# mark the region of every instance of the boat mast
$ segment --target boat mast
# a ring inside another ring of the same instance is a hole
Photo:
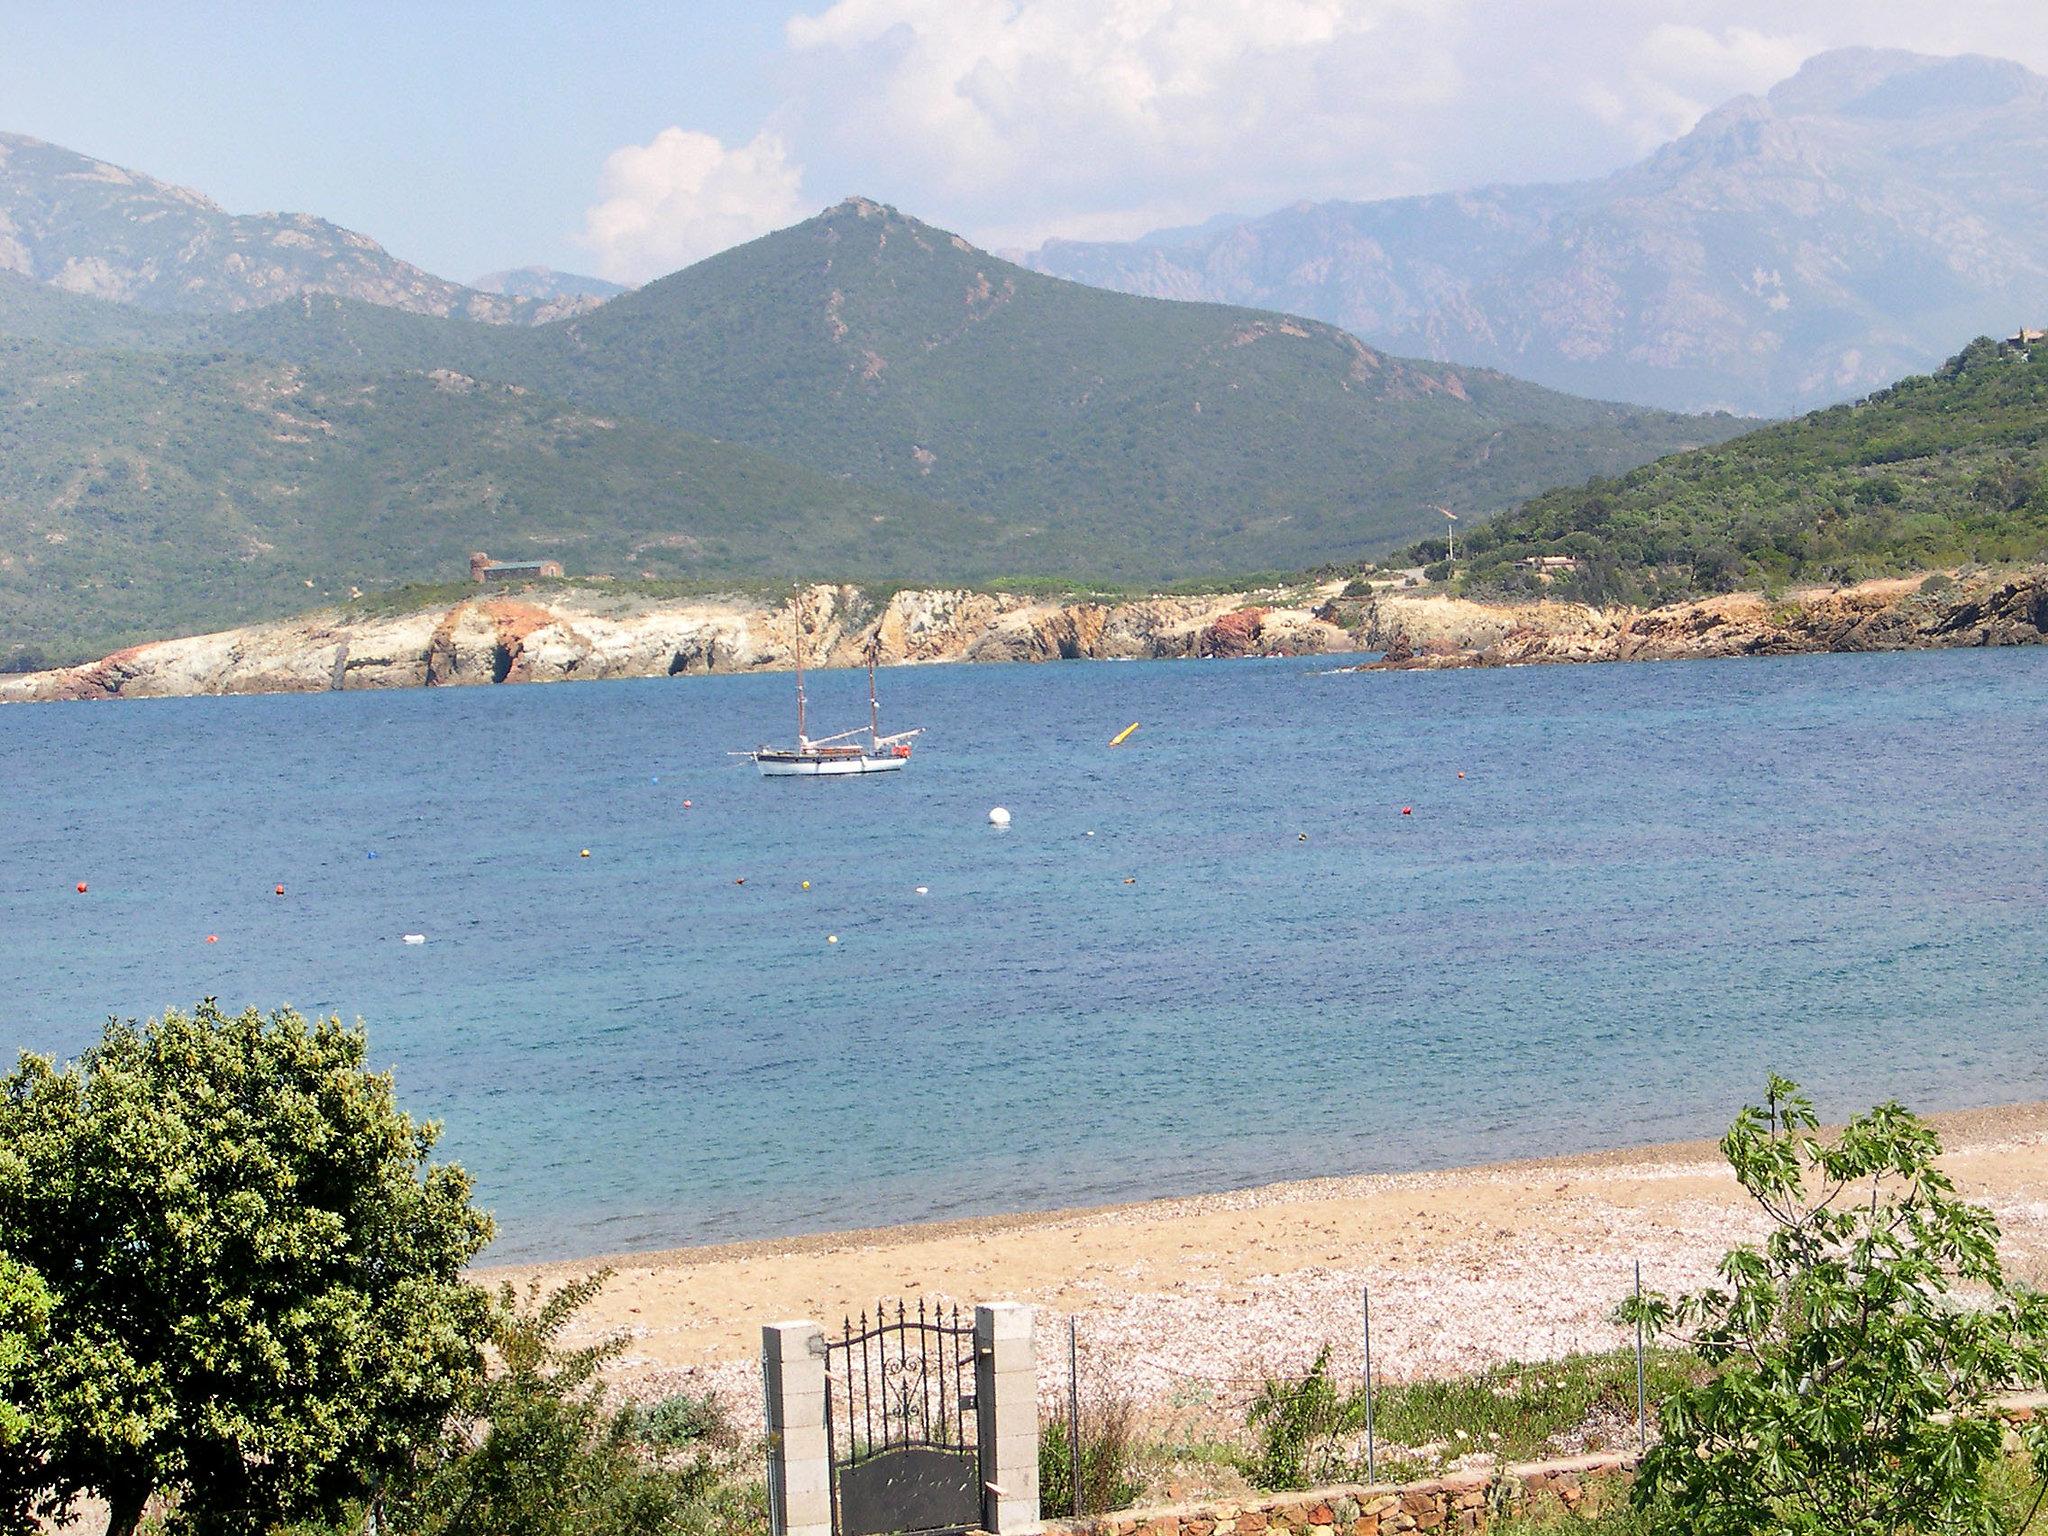
[[[799,586],[794,604],[797,736],[799,751],[805,744],[805,696],[803,670],[804,648],[803,624],[805,615],[803,593]]]
[[[869,644],[867,652],[867,665],[870,697],[871,725],[870,729],[871,743],[878,752],[880,747],[878,705],[875,688],[875,675],[879,645],[878,637]]]

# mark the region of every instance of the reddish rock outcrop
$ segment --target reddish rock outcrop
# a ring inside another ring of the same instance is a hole
[[[1206,657],[1235,658],[1256,653],[1267,610],[1261,607],[1247,607],[1225,614],[1209,625],[1202,633],[1199,654]]]

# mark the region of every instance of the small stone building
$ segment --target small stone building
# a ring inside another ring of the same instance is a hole
[[[485,552],[475,552],[470,557],[470,572],[472,580],[478,584],[563,577],[565,568],[556,560],[514,561],[492,561]]]

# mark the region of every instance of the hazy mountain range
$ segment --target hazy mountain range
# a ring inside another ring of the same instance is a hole
[[[469,286],[480,292],[548,303],[564,300],[605,300],[629,291],[628,286],[597,277],[559,271],[545,266],[528,266],[491,273],[473,279]]]
[[[2009,61],[1853,49],[1822,54],[1764,96],[1737,98],[1643,161],[1596,181],[1501,187],[1382,201],[1301,204],[1255,219],[1224,218],[1126,243],[1051,242],[1023,259],[1033,269],[1136,294],[1260,305],[1318,317],[1396,352],[1496,367],[1566,391],[1672,407],[1783,414],[1852,397],[1938,362],[1970,337],[2048,320],[2048,81]]]
[[[1733,432],[1739,423],[1578,400],[1492,372],[1395,358],[1325,324],[1223,305],[1162,303],[1034,275],[893,209],[857,199],[552,325],[494,325],[310,291],[265,307],[173,315],[0,273],[0,646],[62,660],[141,638],[282,614],[358,588],[461,578],[469,551],[559,558],[571,573],[772,586],[802,576],[959,583],[1011,576],[1141,585],[1354,558],[1434,527],[1438,501],[1477,513]]]
[[[615,285],[534,269],[499,274],[471,288],[445,280],[394,257],[373,239],[305,213],[230,214],[199,193],[32,138],[0,132],[0,270],[17,272],[68,292],[165,312],[218,313],[250,309],[314,291],[420,313],[512,324],[536,324],[586,310],[620,288]]]

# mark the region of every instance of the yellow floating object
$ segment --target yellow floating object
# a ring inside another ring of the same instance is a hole
[[[1112,748],[1120,746],[1139,728],[1141,722],[1133,722],[1110,741],[1108,745]]]
[[[808,891],[811,887],[811,883],[807,880],[801,881],[801,888]]]
[[[587,848],[580,851],[580,857],[585,858],[590,858],[590,852]]]

